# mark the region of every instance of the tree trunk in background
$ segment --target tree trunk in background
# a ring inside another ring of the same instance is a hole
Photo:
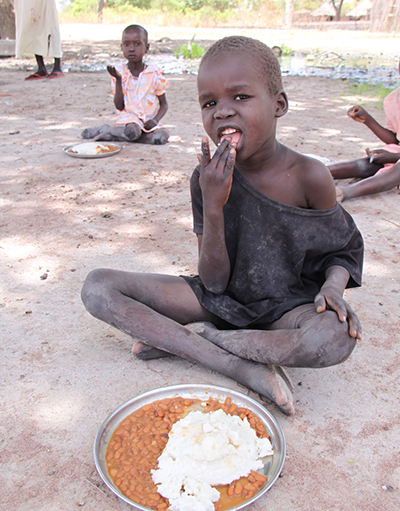
[[[98,14],[97,17],[98,23],[102,23],[103,19],[103,14],[104,0],[99,0],[98,10]]]
[[[15,20],[13,0],[0,0],[0,39],[15,39]]]
[[[374,0],[371,11],[371,21],[370,30],[376,32],[396,32],[400,31],[400,0]]]
[[[285,24],[287,28],[291,28],[293,23],[293,22],[294,0],[286,0],[286,5],[285,20]]]
[[[341,17],[341,11],[343,3],[344,0],[331,0],[333,6],[335,10],[335,14],[334,19],[336,21],[340,21]]]

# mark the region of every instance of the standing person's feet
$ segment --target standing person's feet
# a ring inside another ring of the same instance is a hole
[[[47,72],[48,71],[42,71],[38,70],[38,71],[29,76],[25,78],[25,81],[29,81],[41,79],[47,78],[49,76]]]
[[[48,76],[48,78],[56,78],[63,77],[65,76],[61,68],[61,59],[59,58],[55,58],[54,61],[54,65],[52,71]]]
[[[36,61],[38,68],[36,72],[24,79],[27,81],[40,79],[45,78],[47,78],[48,74],[44,61],[43,56],[39,55],[35,55]],[[56,63],[56,58],[55,61]]]
[[[63,77],[65,76],[63,72],[61,71],[55,71],[53,70],[48,76],[47,74],[47,78],[51,79],[56,78]]]

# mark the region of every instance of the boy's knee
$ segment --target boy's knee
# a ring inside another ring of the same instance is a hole
[[[315,353],[314,366],[318,368],[327,367],[339,364],[345,361],[350,356],[354,349],[356,344],[356,339],[350,336],[349,331],[349,326],[347,322],[341,323],[338,318],[336,312],[332,311],[325,311],[326,319],[324,322],[324,331],[318,333],[321,337],[321,341]]]
[[[95,269],[88,274],[82,287],[81,294],[81,298],[86,308],[92,315],[97,316],[96,312],[99,308],[102,302],[106,292],[107,270],[103,269]]]

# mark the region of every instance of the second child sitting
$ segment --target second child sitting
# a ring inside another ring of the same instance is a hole
[[[139,25],[130,25],[123,30],[121,48],[124,56],[128,62],[120,66],[107,66],[108,71],[112,78],[113,85],[114,103],[119,112],[114,126],[106,124],[92,128],[85,128],[80,135],[85,139],[93,138],[97,141],[125,141],[159,145],[167,143],[169,136],[169,131],[160,124],[160,120],[165,116],[168,106],[165,93],[168,86],[168,82],[159,68],[153,64],[148,65],[144,63],[143,58],[149,49],[148,36],[147,30]]]
[[[400,184],[400,87],[389,94],[384,101],[384,110],[387,118],[386,127],[380,124],[360,105],[353,106],[348,112],[348,116],[355,121],[363,123],[386,145],[381,149],[367,150],[367,157],[337,163],[327,166],[335,179],[360,178],[361,180],[348,185],[338,185],[337,190],[337,201],[342,202],[348,199],[387,191]],[[399,62],[399,74],[400,72],[400,60]]]

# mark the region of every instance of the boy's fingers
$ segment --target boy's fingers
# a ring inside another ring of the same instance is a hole
[[[231,145],[229,149],[229,151],[225,167],[225,172],[230,175],[233,171],[235,163],[236,157],[236,147],[235,145]]]
[[[326,309],[326,303],[324,298],[322,295],[318,294],[315,299],[314,302],[317,313],[320,313],[325,311]]]
[[[201,154],[199,160],[200,163],[203,168],[209,163],[210,159],[210,152],[208,139],[205,136],[202,140],[201,149]]]

